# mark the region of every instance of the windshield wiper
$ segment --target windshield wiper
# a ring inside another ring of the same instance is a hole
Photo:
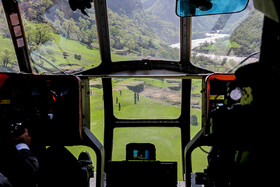
[[[54,68],[59,71],[63,74],[68,75],[68,73],[67,73],[61,69],[56,66],[51,62],[39,54],[34,52],[31,53],[37,56],[46,62]],[[40,67],[48,71],[53,72],[49,69],[41,66],[39,64],[35,63],[35,62],[32,58],[33,63],[34,63]]]
[[[231,69],[228,71],[226,72],[229,73],[230,73],[239,66],[241,65],[253,56],[258,54],[261,52],[259,51],[257,52],[255,52],[249,55],[235,66]]]

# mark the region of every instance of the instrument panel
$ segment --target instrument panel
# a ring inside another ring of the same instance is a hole
[[[71,139],[76,139],[72,137],[80,138],[81,126],[81,93],[80,78],[73,76],[60,76],[17,74],[0,74],[0,117],[2,125],[8,125],[14,123],[22,123],[27,128],[28,128],[32,138],[44,144],[51,144],[58,141],[61,142]]]

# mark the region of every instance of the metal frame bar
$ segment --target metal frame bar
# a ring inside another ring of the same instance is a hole
[[[31,63],[30,56],[25,35],[23,24],[17,0],[2,0],[3,7],[5,12],[7,21],[14,46],[19,66],[20,71],[26,73],[33,73],[33,71]],[[19,27],[21,32],[20,33],[15,33],[14,29],[15,27]]]
[[[104,148],[97,138],[96,138],[88,128],[84,127],[82,131],[82,141],[84,144],[82,145],[86,145],[90,147],[95,151],[96,155],[97,170],[96,175],[96,187],[103,187],[104,185],[104,167],[105,157]]]
[[[100,53],[102,62],[101,64],[106,66],[107,67],[112,63],[111,58],[110,42],[109,31],[108,17],[107,10],[107,5],[106,0],[95,0],[94,3],[95,12],[97,28],[99,40]]]
[[[203,130],[200,130],[195,136],[186,146],[184,150],[184,159],[186,162],[184,163],[185,181],[185,187],[191,187],[191,177],[192,169],[191,154],[194,149],[201,146],[208,146],[212,145],[212,141],[213,141],[211,138],[204,136],[204,134]]]
[[[190,26],[192,23],[192,18],[190,17],[186,17],[184,18],[180,18],[180,63],[185,66],[190,65],[191,50],[190,45],[191,47],[191,37],[192,27]]]

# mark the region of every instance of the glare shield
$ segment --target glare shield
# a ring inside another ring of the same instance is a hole
[[[233,0],[235,1],[229,0],[177,0],[176,7],[176,14],[180,17],[190,17],[194,16],[211,15],[216,14],[233,13],[242,11],[247,7],[249,0]]]

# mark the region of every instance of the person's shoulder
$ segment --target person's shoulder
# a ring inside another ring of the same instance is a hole
[[[30,150],[28,145],[24,143],[20,143],[16,145],[16,149],[20,151],[21,150]]]
[[[0,187],[12,187],[12,186],[6,177],[1,173],[0,174]]]

